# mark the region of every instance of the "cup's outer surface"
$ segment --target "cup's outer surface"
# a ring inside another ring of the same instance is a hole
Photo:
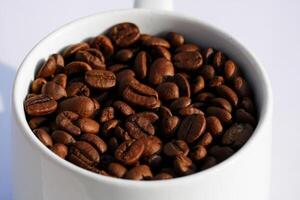
[[[53,33],[43,40],[31,51],[22,64],[18,72],[13,93],[12,114],[13,119],[12,128],[13,176],[14,199],[19,200],[70,200],[141,200],[157,199],[162,200],[180,200],[184,199],[195,200],[264,200],[268,199],[270,174],[271,126],[272,106],[271,91],[269,82],[262,67],[251,53],[242,46],[235,40],[226,34],[204,23],[194,19],[171,12],[140,9],[133,9],[129,10],[108,12],[84,18],[67,25]],[[217,48],[225,52],[240,65],[255,92],[259,113],[259,123],[252,137],[236,154],[217,166],[197,174],[166,181],[155,181],[143,182],[124,180],[101,176],[87,171],[59,158],[39,142],[32,132],[27,124],[23,107],[23,101],[26,95],[30,82],[34,79],[35,68],[41,59],[45,59],[51,54],[60,50],[67,45],[79,42],[86,38],[102,33],[115,23],[129,21],[137,24],[143,33],[158,34],[171,30],[183,33],[189,41],[197,42],[202,46],[209,46]]]

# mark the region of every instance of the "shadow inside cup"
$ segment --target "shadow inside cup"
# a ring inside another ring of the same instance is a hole
[[[13,67],[3,63],[0,60],[0,133],[1,137],[0,142],[0,186],[0,199],[7,200],[12,199],[11,180],[11,158],[10,142],[11,138],[10,134],[11,134],[10,128],[11,124],[11,96],[12,92],[13,82],[16,72]]]

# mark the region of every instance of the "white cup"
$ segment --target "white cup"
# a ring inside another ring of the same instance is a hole
[[[145,0],[136,2],[136,6],[145,8],[111,11],[102,13],[80,19],[66,25],[49,35],[36,45],[26,57],[19,69],[15,82],[13,93],[12,111],[13,115],[12,130],[13,188],[14,199],[19,200],[140,200],[181,200],[185,199],[192,200],[265,200],[269,198],[271,145],[272,98],[270,84],[262,65],[252,53],[233,37],[205,22],[171,11],[161,10],[165,8],[171,10],[172,6],[171,0]],[[160,181],[133,181],[101,176],[78,167],[56,156],[39,141],[32,132],[27,124],[23,107],[23,101],[28,91],[29,84],[33,80],[37,65],[42,59],[46,59],[49,55],[60,50],[67,45],[79,42],[86,38],[97,35],[113,25],[125,21],[129,21],[138,25],[142,32],[156,34],[170,30],[182,33],[188,40],[198,43],[202,46],[214,47],[223,51],[236,61],[242,69],[254,90],[259,113],[259,122],[251,138],[237,153],[218,165],[202,172],[176,179]],[[161,9],[147,9],[146,6]]]

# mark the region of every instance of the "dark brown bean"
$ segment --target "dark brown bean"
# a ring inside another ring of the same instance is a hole
[[[201,76],[197,76],[193,82],[192,87],[192,93],[195,94],[196,94],[205,88],[205,81],[203,77]]]
[[[256,121],[255,117],[253,116],[249,113],[243,109],[238,109],[236,112],[236,121],[240,123],[248,123],[252,125],[253,126],[255,126],[257,122]]]
[[[80,128],[81,132],[83,133],[96,134],[94,135],[98,134],[100,127],[99,123],[92,119],[88,118],[82,118],[76,121],[76,125]]]
[[[76,157],[85,163],[91,166],[95,165],[95,164],[99,163],[100,159],[100,156],[96,149],[90,144],[88,142],[82,141],[78,141],[76,142],[70,146],[70,150],[69,153]],[[73,164],[78,164],[76,163],[75,163]]]
[[[224,75],[227,80],[231,80],[237,75],[238,71],[238,69],[235,63],[231,60],[227,60],[225,63],[224,70]]]
[[[173,58],[173,60],[174,66],[178,68],[179,69],[190,71],[192,71],[196,70],[202,65],[203,61],[201,54],[197,51],[190,52],[184,51],[185,52],[180,52],[176,54]]]
[[[52,56],[51,55],[48,59],[43,65],[38,72],[36,77],[39,78],[46,78],[54,75],[55,72],[57,68],[56,63],[56,61],[54,57]]]
[[[80,74],[93,69],[92,68],[92,67],[88,64],[84,62],[80,61],[74,61],[70,63],[65,66],[65,71],[67,75]]]
[[[175,53],[184,52],[194,52],[199,50],[199,47],[197,45],[193,44],[183,44],[179,46],[175,49]]]
[[[53,78],[53,82],[54,82],[59,85],[65,89],[66,89],[67,81],[68,78],[66,74],[61,73],[61,74],[54,75],[56,76]]]
[[[101,124],[102,123],[103,123],[108,121],[112,119],[114,119],[115,115],[115,112],[113,107],[106,107],[104,108],[103,108],[100,114],[99,120]]]
[[[185,76],[181,73],[177,73],[174,77],[174,81],[177,85],[179,88],[180,92],[180,96],[183,97],[190,97],[191,95],[191,91],[189,82]]]
[[[239,148],[245,144],[252,134],[253,130],[253,127],[249,124],[234,124],[225,132],[222,138],[222,144],[227,145],[229,145],[234,148]]]
[[[107,36],[103,35],[98,35],[98,36],[91,40],[90,42],[90,46],[99,50],[104,54],[105,58],[109,58],[114,52],[114,47],[111,41]]]
[[[215,75],[215,71],[213,67],[214,66],[209,65],[205,65],[201,67],[201,69],[200,73],[203,77],[205,80],[209,80],[213,79],[213,78]]]
[[[41,91],[43,95],[44,94],[50,97],[55,100],[58,100],[67,96],[66,90],[60,85],[54,82],[55,81],[50,81],[43,85],[43,86]]]
[[[67,93],[68,97],[79,96],[85,96],[89,97],[90,95],[90,88],[89,90],[88,86],[81,82],[73,82],[69,84],[67,88]]]
[[[50,148],[51,150],[52,151],[57,155],[62,158],[65,159],[66,155],[67,157],[68,151],[68,147],[66,145],[57,143],[58,144],[55,144]]]
[[[221,76],[216,76],[212,78],[209,83],[209,86],[213,88],[216,87],[220,86],[224,84],[224,78]]]
[[[91,134],[83,134],[80,138],[81,141],[84,141],[89,143],[90,144],[97,150],[99,154],[102,154],[106,152],[107,150],[107,146],[105,142],[99,137],[97,135]]]
[[[152,173],[150,169],[147,165],[139,165],[141,166],[137,166],[131,169],[125,174],[125,178],[127,179],[138,180],[147,180],[152,179]]]
[[[127,170],[124,166],[118,163],[114,162],[113,162],[109,164],[107,170],[109,174],[115,177],[120,178],[121,178],[126,174]]]
[[[224,146],[224,147],[216,145],[214,146],[213,146],[209,149],[208,153],[214,157],[220,162],[226,159],[232,155],[233,155],[234,151],[229,147]]]
[[[37,94],[41,93],[41,88],[44,87],[42,86],[48,82],[43,78],[38,78],[34,80],[31,84],[31,92]]]
[[[101,134],[105,136],[109,136],[112,131],[113,130],[114,130],[119,123],[119,120],[115,119],[112,119],[104,123],[101,130]]]
[[[204,170],[212,167],[216,165],[217,163],[217,162],[216,158],[212,157],[213,156],[208,156],[205,160],[203,164],[202,165],[201,170]]]
[[[205,64],[212,64],[212,61],[214,57],[214,49],[209,47],[210,48],[207,48],[201,49],[201,53]]]
[[[147,38],[147,39],[143,41],[143,45],[148,46],[146,47],[161,46],[167,48],[167,49],[170,48],[170,45],[168,41],[162,38],[156,37],[151,37]]]
[[[221,134],[222,134],[223,128],[223,127],[220,121],[217,117],[213,116],[211,116],[206,118],[206,124],[207,122],[206,130],[210,132],[213,136],[217,136]]]
[[[135,59],[134,68],[134,70],[138,78],[143,79],[146,77],[147,73],[147,55],[145,51],[142,51],[138,53]]]
[[[134,54],[132,50],[130,49],[123,49],[119,50],[117,53],[116,51],[115,59],[118,61],[122,63],[126,63],[127,62],[132,58]]]
[[[115,73],[119,72],[124,69],[126,69],[128,66],[124,64],[114,64],[109,66],[108,65],[107,70],[112,72]]]
[[[250,89],[247,83],[242,77],[239,76],[234,79],[234,88],[237,93],[240,96],[238,97],[244,98],[242,97],[247,97],[251,96],[251,95]]]
[[[156,180],[163,180],[170,179],[174,178],[174,176],[166,172],[162,172],[157,174],[156,174],[153,179]]]
[[[191,158],[194,162],[198,162],[203,160],[206,157],[207,153],[207,152],[204,146],[200,145],[197,145],[197,147],[196,145],[191,153]]]
[[[72,123],[75,121],[79,118],[79,115],[73,112],[69,111],[63,111],[58,114],[56,118],[56,123],[59,128],[66,131],[71,134],[75,136],[77,136],[81,134],[81,129]]]
[[[141,140],[128,140],[124,142],[116,149],[115,154],[115,158],[121,162],[126,165],[131,165],[137,162],[142,155],[145,147],[143,141]]]
[[[93,69],[100,69],[104,70],[106,67],[105,63],[105,59],[102,53],[98,49],[92,48],[88,48],[90,49],[81,50],[76,53],[76,60],[85,62],[89,64]]]
[[[30,97],[26,99],[24,105],[26,113],[31,116],[41,116],[45,115],[50,114],[56,111],[57,107],[57,102],[48,96],[43,94],[39,94],[41,95],[35,95]]]
[[[162,83],[164,77],[167,76],[173,76],[174,74],[174,68],[172,63],[168,60],[164,58],[159,58],[155,60],[150,67],[149,76],[149,83],[153,85],[157,85],[161,83]]]
[[[206,113],[209,116],[215,116],[222,122],[227,123],[231,122],[232,116],[227,110],[217,107],[212,106],[207,108]]]
[[[133,44],[138,40],[140,36],[140,32],[139,29],[135,24],[131,23],[121,23],[114,26],[110,29],[109,34],[115,44],[120,47],[127,47]]]
[[[116,77],[114,73],[110,71],[104,70],[91,70],[85,73],[85,80],[88,85],[94,88],[102,90],[111,88],[115,86],[116,82]]]
[[[228,112],[232,112],[232,107],[231,105],[226,99],[222,98],[214,98],[209,101],[212,106],[216,106],[224,109],[228,111]]]
[[[137,139],[144,137],[144,136],[153,135],[155,134],[155,129],[151,122],[147,119],[142,117],[132,117],[134,118],[129,118],[127,122],[125,122],[125,129],[129,134],[132,138]]]
[[[154,46],[152,49],[151,54],[153,58],[157,59],[158,58],[162,58],[160,57],[167,59],[167,60],[171,60],[171,54],[167,48],[160,46]]]
[[[245,109],[245,111],[249,112],[250,113],[255,116],[256,113],[255,108],[254,102],[248,97],[244,97],[241,102],[241,107]]]
[[[64,58],[65,57],[69,57],[73,55],[77,52],[81,50],[84,50],[89,48],[89,44],[88,44],[84,42],[80,43],[77,44],[71,45],[66,48],[65,49],[62,54]]]
[[[162,127],[163,135],[168,138],[173,136],[177,129],[180,123],[180,119],[176,116],[169,116],[171,117],[167,117],[163,118],[161,124],[162,122]]]
[[[29,126],[32,130],[40,127],[48,121],[49,120],[45,117],[34,117],[30,119],[28,123],[29,123]]]
[[[115,109],[117,111],[122,114],[122,115],[127,116],[134,114],[135,114],[135,111],[126,103],[122,101],[115,101],[113,104],[113,106]]]
[[[187,97],[181,97],[177,99],[172,102],[170,106],[171,109],[176,111],[177,110],[188,107],[191,103],[191,99]]]
[[[67,145],[74,143],[75,143],[76,140],[73,137],[73,136],[66,132],[61,130],[55,130],[52,134],[51,136],[54,142],[55,143],[59,143]]]
[[[166,36],[167,39],[171,45],[172,46],[176,47],[182,45],[184,42],[184,36],[178,33],[174,32],[169,32]]]
[[[33,130],[34,133],[37,137],[45,146],[50,147],[53,145],[53,142],[51,137],[44,129],[40,128],[36,129]]]
[[[182,108],[178,110],[178,114],[181,116],[187,116],[196,114],[200,114],[204,115],[204,113],[199,109],[192,106],[194,105],[190,105],[190,106],[183,108]]]
[[[222,52],[218,51],[217,51],[214,56],[213,61],[213,65],[217,71],[221,71],[221,70],[223,67],[226,60],[226,58],[224,54]]]
[[[173,100],[179,98],[179,90],[178,86],[174,83],[170,82],[165,82],[160,84],[159,84],[156,90],[157,90],[159,98],[163,100],[168,101]]]
[[[204,133],[200,138],[199,141],[199,145],[201,145],[205,147],[209,146],[213,141],[213,139],[212,135],[208,132]]]
[[[181,140],[174,140],[176,141],[169,142],[164,145],[163,150],[164,154],[170,157],[174,157],[180,154],[187,156],[189,152],[189,147],[185,141]]]
[[[154,136],[148,136],[140,139],[143,141],[145,147],[143,152],[143,156],[146,157],[148,157],[154,154],[156,154],[160,153],[162,146],[162,142],[158,137]]]
[[[225,85],[221,85],[216,88],[217,93],[222,97],[228,100],[232,105],[237,106],[238,102],[238,97],[236,93],[229,87]]]
[[[178,154],[180,155],[177,155],[174,161],[174,168],[176,172],[180,175],[187,175],[192,174],[196,172],[196,167],[193,163],[191,159],[186,156],[182,154]]]

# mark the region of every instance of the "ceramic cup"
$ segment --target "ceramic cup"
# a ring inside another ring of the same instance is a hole
[[[233,37],[206,22],[171,11],[161,10],[165,8],[171,10],[172,0],[143,0],[135,3],[138,8],[105,12],[77,20],[62,27],[49,35],[37,44],[25,58],[18,71],[13,91],[12,106],[12,130],[13,188],[14,199],[19,200],[140,200],[184,200],[267,200],[269,195],[272,105],[272,100],[270,84],[263,66],[251,52]],[[238,63],[254,91],[258,108],[259,121],[254,133],[249,140],[237,153],[218,165],[202,172],[176,179],[159,181],[135,181],[118,179],[99,175],[80,168],[67,161],[61,159],[44,146],[34,135],[27,124],[23,107],[23,101],[28,91],[30,83],[34,78],[37,64],[51,54],[60,50],[66,46],[103,32],[113,25],[125,21],[129,21],[138,25],[143,33],[157,34],[172,30],[183,34],[189,40],[204,46],[214,47],[223,51]]]

